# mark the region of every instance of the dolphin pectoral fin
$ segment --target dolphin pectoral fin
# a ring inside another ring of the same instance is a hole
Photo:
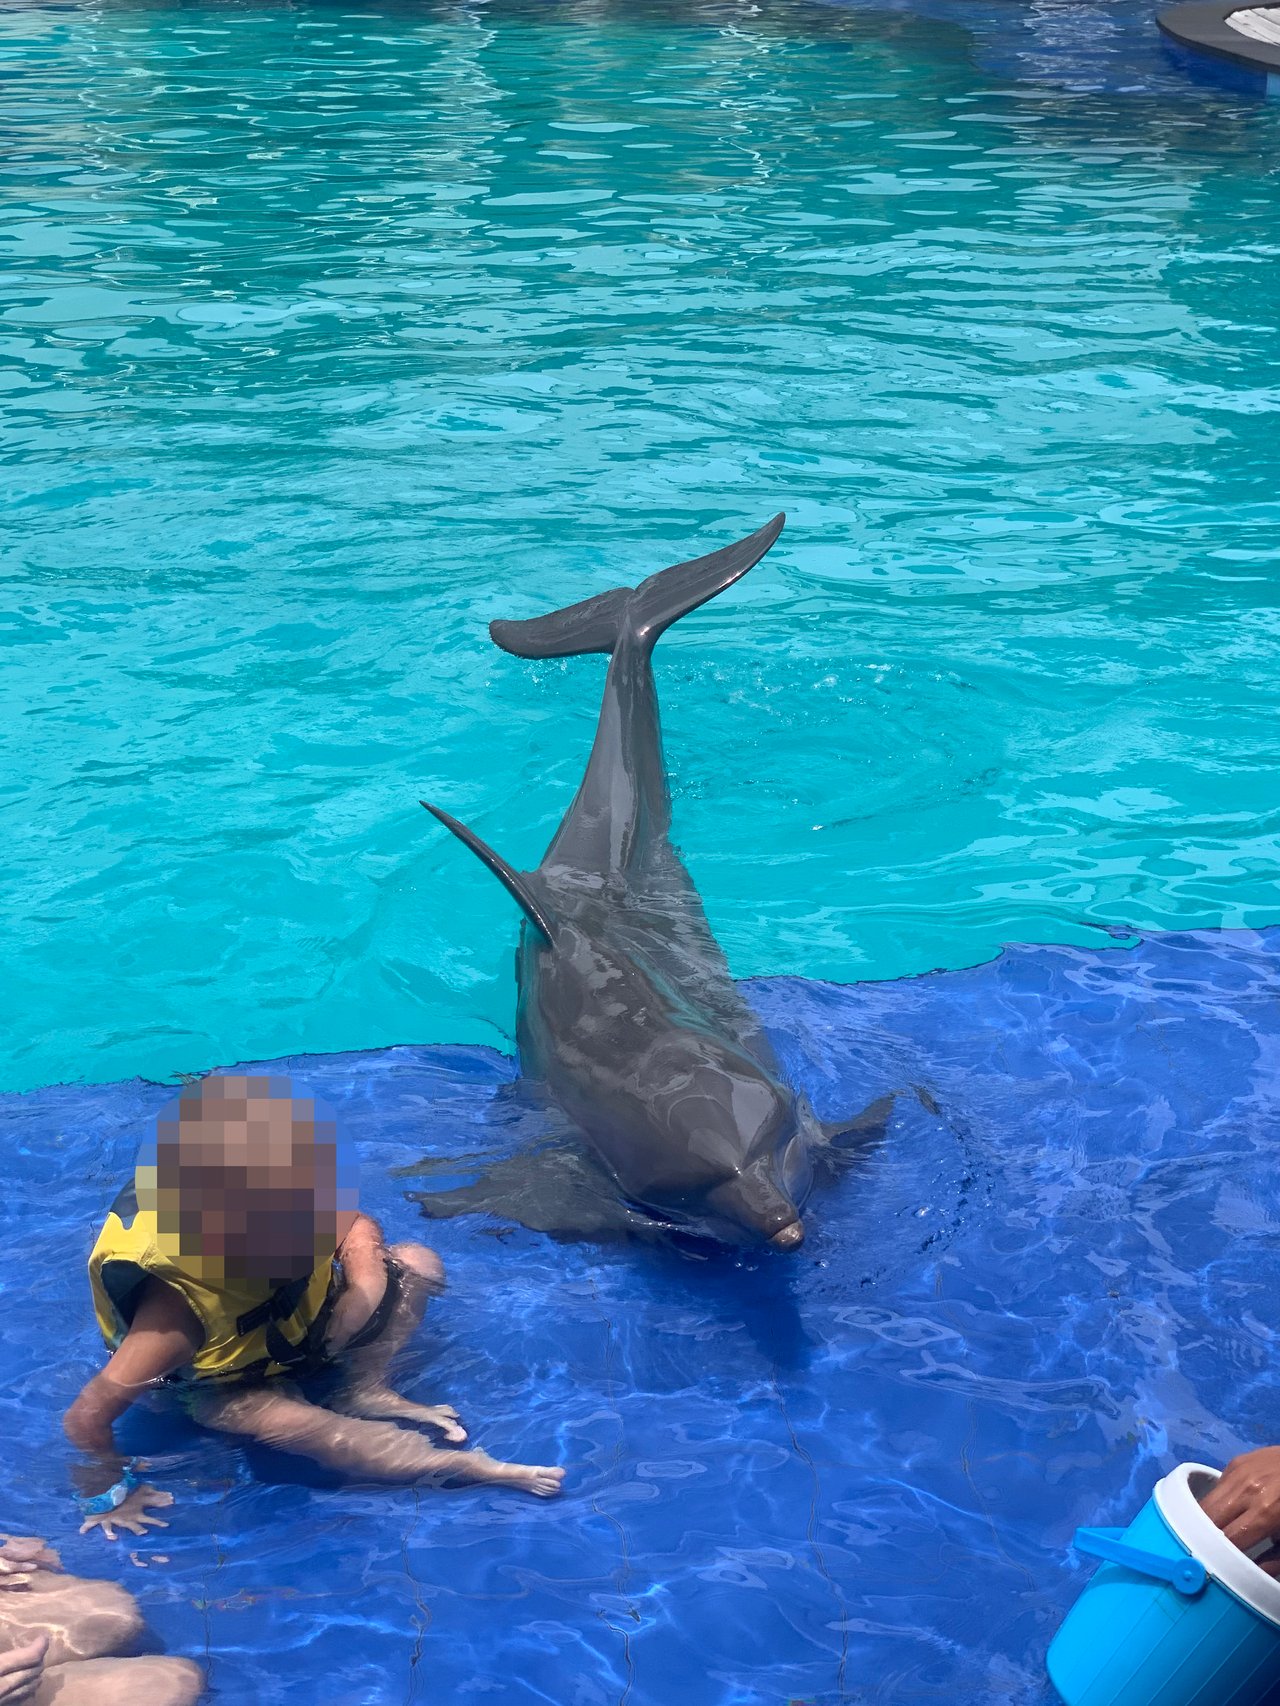
[[[472,831],[445,811],[425,801],[419,803],[442,823],[488,867],[518,903],[529,920],[549,944],[554,945],[554,930],[551,915],[544,902],[536,893],[528,876],[516,871]]]
[[[845,1171],[850,1171],[869,1160],[871,1156],[885,1141],[889,1121],[894,1109],[898,1092],[894,1091],[882,1096],[851,1118],[832,1122],[816,1121],[823,1141],[811,1153],[819,1177],[829,1183]]]
[[[440,1190],[413,1191],[406,1193],[427,1218],[442,1219],[474,1214],[510,1221],[560,1240],[582,1239],[607,1242],[655,1231],[654,1223],[619,1199],[613,1182],[584,1151],[571,1141],[557,1140],[527,1148],[495,1161],[473,1182]],[[412,1169],[413,1176],[429,1178],[434,1174],[452,1178],[484,1165],[484,1157],[436,1157]]]
[[[897,1092],[890,1092],[876,1100],[850,1119],[833,1122],[818,1122],[824,1138],[829,1146],[838,1150],[859,1149],[882,1140],[895,1104]]]
[[[497,620],[490,624],[490,636],[501,649],[525,658],[548,658],[613,652],[624,634],[632,636],[648,653],[666,628],[734,583],[764,556],[780,535],[786,516],[779,514],[752,535],[707,555],[671,566],[645,579],[637,588],[619,587],[544,616],[525,620]]]

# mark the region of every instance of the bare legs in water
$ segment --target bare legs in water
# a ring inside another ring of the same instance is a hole
[[[173,1706],[195,1706],[204,1686],[201,1670],[188,1660],[157,1656],[119,1657],[135,1645],[144,1627],[140,1611],[130,1593],[113,1583],[75,1578],[42,1563],[24,1571],[21,1586],[9,1586],[0,1575],[0,1706]]]
[[[419,1405],[395,1393],[386,1382],[386,1372],[392,1358],[404,1347],[422,1320],[428,1300],[444,1290],[444,1271],[439,1256],[424,1246],[406,1243],[394,1246],[387,1253],[399,1268],[399,1294],[386,1327],[371,1344],[347,1352],[341,1359],[345,1382],[328,1406],[340,1414],[372,1420],[410,1421],[435,1426],[449,1444],[462,1444],[467,1437],[455,1410],[449,1405]]]
[[[387,1252],[400,1269],[399,1293],[385,1328],[376,1339],[341,1356],[343,1384],[328,1408],[309,1402],[293,1385],[280,1381],[223,1393],[213,1391],[199,1396],[193,1413],[201,1424],[308,1458],[329,1469],[357,1478],[442,1487],[484,1484],[508,1486],[543,1498],[558,1494],[565,1473],[561,1468],[502,1463],[477,1450],[443,1449],[397,1423],[422,1423],[438,1428],[447,1440],[461,1442],[467,1437],[451,1407],[418,1405],[397,1395],[386,1382],[387,1364],[420,1324],[429,1296],[444,1284],[440,1259],[423,1245],[398,1244]]]

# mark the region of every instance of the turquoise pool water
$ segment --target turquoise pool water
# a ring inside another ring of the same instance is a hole
[[[1278,917],[1275,729],[1280,113],[1189,81],[1162,58],[1144,9],[1120,5],[879,11],[781,0],[776,5],[121,5],[6,9],[0,18],[4,142],[0,355],[5,669],[0,673],[6,1005],[0,1085],[165,1074],[234,1059],[428,1041],[508,1043],[512,1017],[510,904],[416,804],[424,793],[448,805],[519,862],[536,857],[577,781],[599,692],[595,666],[525,667],[489,647],[488,618],[532,613],[726,540],[787,507],[785,540],[747,584],[665,640],[658,660],[680,838],[736,971],[857,980],[980,962],[1007,940],[1101,943],[1100,929],[1261,925]]]

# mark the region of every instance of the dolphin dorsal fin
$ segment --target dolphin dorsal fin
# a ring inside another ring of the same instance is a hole
[[[419,803],[444,825],[486,865],[518,903],[528,919],[550,945],[554,945],[554,929],[550,914],[533,889],[528,876],[517,871],[472,831],[448,813],[424,800]]]

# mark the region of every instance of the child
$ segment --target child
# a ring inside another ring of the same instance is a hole
[[[454,1409],[408,1402],[385,1384],[386,1365],[419,1324],[429,1295],[443,1285],[439,1257],[419,1244],[384,1247],[378,1224],[360,1212],[333,1125],[279,1079],[218,1076],[189,1087],[158,1122],[154,1153],[143,1152],[134,1179],[113,1205],[89,1259],[89,1273],[98,1323],[113,1355],[72,1404],[63,1423],[69,1439],[93,1461],[76,1471],[87,1530],[100,1525],[107,1537],[165,1524],[148,1509],[173,1503],[172,1496],[138,1484],[133,1469],[117,1451],[111,1428],[139,1394],[163,1379],[180,1381],[194,1418],[207,1427],[244,1436],[350,1475],[407,1484],[502,1483],[546,1498],[559,1492],[563,1469],[501,1463],[476,1450],[443,1450],[396,1423],[427,1423],[455,1443],[466,1439]],[[293,1379],[326,1366],[339,1369],[340,1389],[321,1406],[300,1393]]]

